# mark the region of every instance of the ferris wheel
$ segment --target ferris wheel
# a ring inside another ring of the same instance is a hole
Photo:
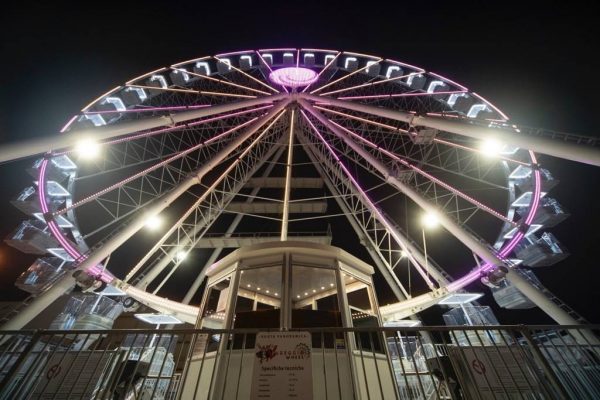
[[[381,308],[390,318],[403,319],[461,293],[467,285],[480,280],[490,287],[499,305],[509,308],[539,307],[561,324],[577,323],[581,317],[546,290],[531,269],[556,263],[568,255],[555,237],[544,231],[568,216],[549,192],[555,183],[550,172],[538,164],[537,152],[599,166],[600,154],[585,138],[530,130],[512,124],[507,116],[489,101],[450,79],[403,62],[345,51],[288,48],[240,51],[185,61],[138,76],[98,97],[75,115],[55,137],[0,148],[0,162],[40,154],[31,171],[34,182],[12,203],[30,216],[7,242],[21,250],[42,256],[16,282],[32,295],[5,321],[4,329],[20,329],[51,302],[81,283],[107,295],[120,295],[191,323],[197,319],[198,308],[189,304],[201,286],[206,271],[226,250],[260,242],[291,240],[347,244],[349,235],[355,235],[398,301]],[[165,285],[193,267],[194,277],[181,292],[181,299],[169,300],[160,293]],[[454,259],[434,259],[436,242],[471,260],[450,275],[445,268]],[[422,224],[439,226],[435,240],[426,241]],[[187,255],[202,248],[203,262],[186,266]]]

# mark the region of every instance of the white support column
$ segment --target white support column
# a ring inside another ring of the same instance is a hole
[[[435,213],[438,217],[440,224],[474,253],[490,264],[497,266],[505,264],[497,257],[492,248],[477,239],[445,214],[438,211],[437,207],[424,198],[411,187],[402,182],[392,175],[391,171],[357,143],[353,141],[311,105],[306,100],[300,99],[299,103],[344,142],[386,177],[387,182],[394,186],[427,212]],[[536,292],[540,294],[530,299],[543,310],[549,309],[555,310],[548,315],[562,324],[566,322],[571,325],[576,325],[577,321],[569,315],[565,313],[555,314],[560,308],[555,304],[536,288],[527,281],[523,280],[518,283],[528,287],[527,291]]]
[[[136,217],[120,231],[110,238],[100,247],[88,255],[77,267],[73,273],[78,270],[84,271],[100,263],[138,231],[144,227],[148,216],[157,215],[171,204],[191,187],[200,182],[203,176],[222,161],[235,149],[241,145],[271,118],[282,110],[289,102],[289,98],[271,109],[268,114],[256,121],[254,125],[224,148],[219,153],[173,189],[148,206],[143,214]],[[76,282],[71,273],[67,273],[49,289],[38,296],[16,316],[2,326],[1,330],[16,330],[20,329],[67,291],[71,289]]]
[[[84,129],[16,143],[10,143],[0,147],[0,162],[8,161],[48,152],[48,151],[72,147],[83,138],[88,138],[96,141],[100,141],[115,137],[129,134],[134,132],[173,125],[191,120],[236,110],[275,102],[284,98],[287,94],[280,94],[224,104],[191,111],[186,111],[166,116],[144,118],[140,120],[108,125],[89,129]]]
[[[287,240],[288,227],[289,219],[289,205],[291,189],[291,177],[292,169],[294,128],[295,111],[296,110],[292,109],[290,119],[290,125],[288,145],[288,149],[286,167],[286,173],[284,194],[283,211],[281,230],[281,241]]]
[[[417,116],[410,113],[326,97],[300,93],[299,97],[305,99],[382,117],[407,123],[416,126],[423,126],[482,140],[494,139],[501,143],[511,144],[524,149],[561,158],[597,166],[600,166],[600,149],[584,145],[579,145],[563,141],[519,133],[507,129],[492,128],[466,123],[461,121],[429,116]]]

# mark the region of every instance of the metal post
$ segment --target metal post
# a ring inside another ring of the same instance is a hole
[[[140,120],[109,125],[88,129],[75,130],[63,134],[34,139],[16,143],[10,143],[0,147],[0,162],[8,161],[44,153],[53,150],[72,147],[83,138],[87,138],[99,141],[143,130],[173,125],[195,119],[263,104],[272,103],[285,98],[286,94],[280,94],[214,106],[165,116],[144,118]]]
[[[288,227],[289,219],[289,206],[291,187],[292,160],[293,156],[293,148],[294,126],[295,111],[293,108],[291,112],[290,123],[289,140],[286,167],[286,173],[284,195],[283,209],[283,213],[281,229],[281,241],[287,240]]]
[[[390,119],[407,123],[413,126],[423,126],[457,134],[481,140],[494,139],[502,143],[510,144],[537,152],[561,158],[593,165],[600,166],[600,152],[597,148],[541,137],[517,133],[513,131],[499,128],[490,128],[443,118],[428,116],[419,116],[406,112],[388,109],[326,97],[302,93],[297,95],[303,99],[329,104],[334,106],[379,116]]]

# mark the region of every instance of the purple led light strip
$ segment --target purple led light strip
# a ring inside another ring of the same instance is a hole
[[[333,94],[344,92],[357,89],[364,87],[369,87],[378,85],[384,83],[401,79],[417,74],[415,73],[410,73],[410,74],[393,77],[387,78],[382,80],[371,82],[366,83],[350,87],[340,89],[322,93],[321,96],[327,96]]]
[[[328,87],[348,78],[369,68],[373,65],[377,64],[381,62],[382,58],[372,57],[377,59],[376,63],[374,64],[368,64],[363,67],[343,76],[332,82],[330,82],[310,92],[310,94],[315,94],[320,91]],[[351,53],[347,53],[347,52],[343,54],[353,54]]]
[[[64,237],[57,224],[54,220],[49,220],[47,224],[50,230],[53,235],[67,252],[76,262],[82,262],[86,257],[76,249],[67,238]],[[39,168],[38,195],[41,209],[43,214],[48,214],[49,210],[45,195],[46,185],[45,176],[47,167],[49,160],[45,158]],[[91,275],[95,275],[96,276],[100,274],[100,279],[109,284],[114,278],[111,274],[106,271],[103,271],[98,265],[91,267],[86,271]]]
[[[436,92],[428,93],[430,92],[407,93],[392,94],[376,95],[352,96],[346,96],[338,97],[338,99],[343,100],[373,99],[380,98],[388,98],[405,97],[428,96],[441,95],[452,94],[469,93],[461,90],[462,91],[444,91]]]
[[[541,175],[539,169],[534,169],[534,175],[535,185],[530,209],[524,223],[529,226],[535,217],[539,206],[541,195]],[[447,286],[450,291],[455,291],[478,279],[481,275],[481,273],[489,270],[494,266],[490,263],[486,263],[479,268],[477,268],[465,276]],[[497,253],[500,258],[506,258],[524,237],[524,232],[518,231],[512,239]],[[533,151],[529,151],[530,156],[533,164],[537,164],[537,159]]]
[[[222,80],[206,75],[199,74],[191,71],[187,71],[184,69],[174,67],[170,67],[176,71],[183,72],[190,75],[204,79],[213,81],[222,84],[235,87],[265,95],[271,95],[271,93],[256,89],[246,86],[227,81]]]
[[[185,93],[207,95],[222,96],[226,97],[247,98],[257,98],[257,96],[252,95],[248,95],[228,93],[208,91],[193,90],[183,89],[179,89],[167,87],[168,88],[150,86],[144,85],[135,85],[131,84],[126,86],[130,87],[134,87],[151,90],[160,90],[165,91]]]

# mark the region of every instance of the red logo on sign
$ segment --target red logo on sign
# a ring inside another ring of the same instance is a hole
[[[269,361],[273,358],[279,353],[276,351],[278,346],[269,344],[270,345],[263,345],[265,346],[258,345],[259,351],[256,352],[256,357],[259,358],[261,364],[265,361]]]
[[[481,375],[485,374],[486,370],[485,365],[478,359],[474,359],[472,362],[472,366],[476,373],[481,374]]]
[[[49,368],[49,369],[46,375],[46,378],[49,380],[60,374],[60,373],[62,369],[60,365],[58,364],[56,364]]]

